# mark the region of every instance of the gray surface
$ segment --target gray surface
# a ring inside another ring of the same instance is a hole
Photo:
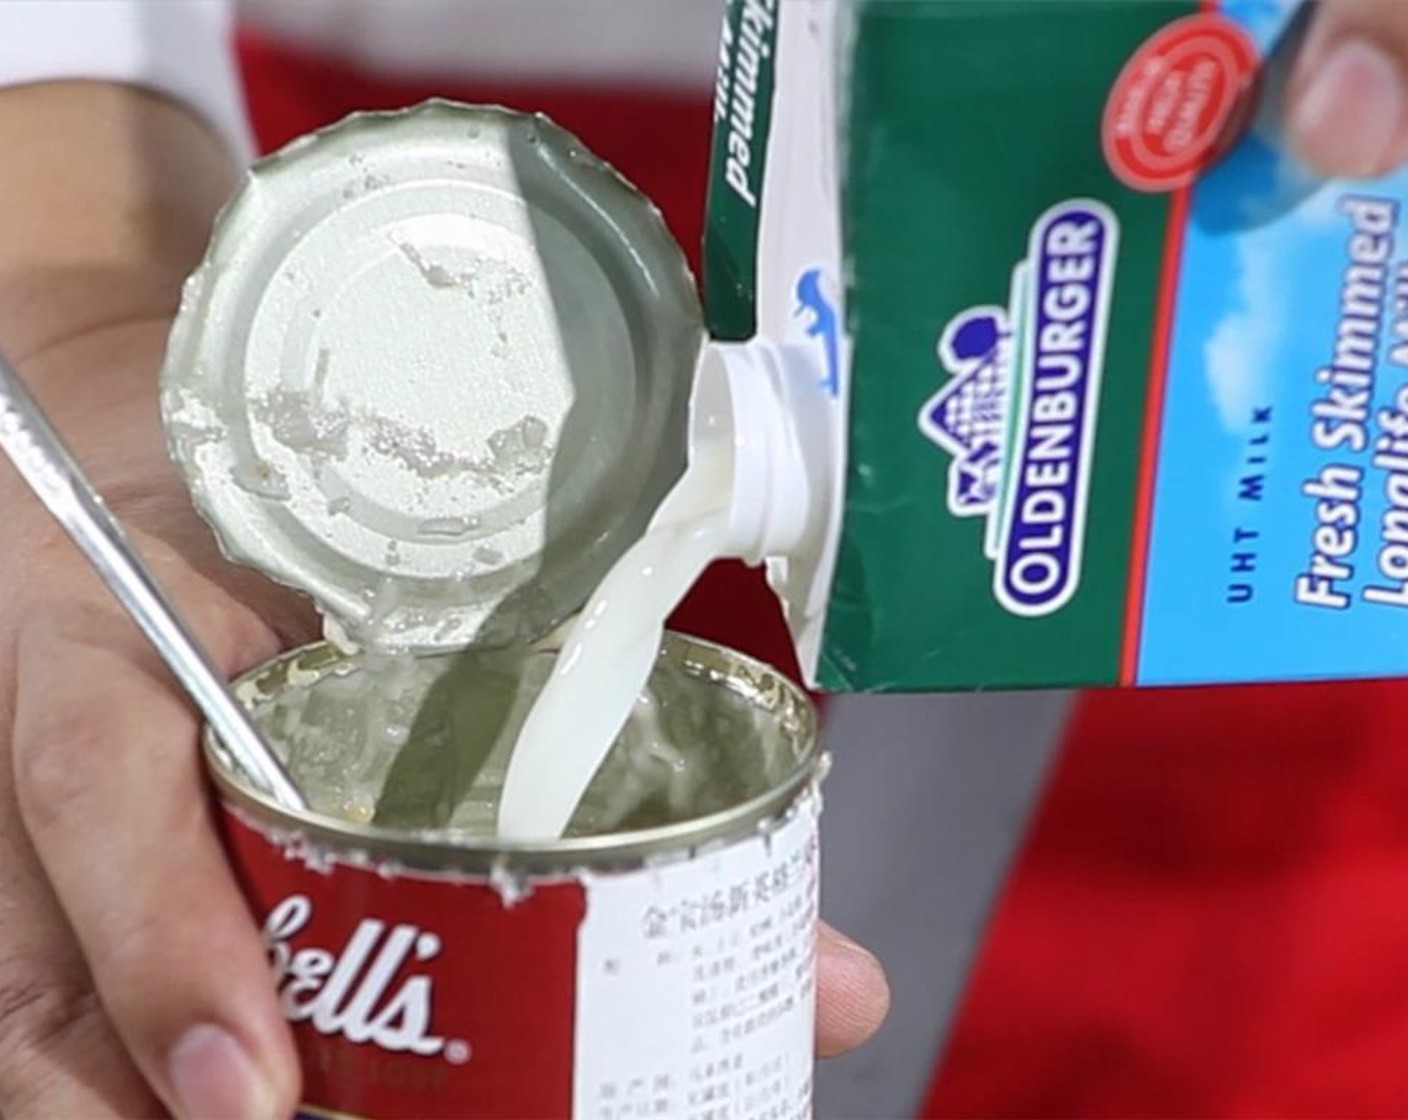
[[[827,784],[823,818],[822,913],[829,921],[876,952],[889,970],[894,998],[891,1016],[876,1039],[856,1053],[818,1066],[816,1120],[900,1120],[914,1115],[961,995],[977,940],[1019,840],[1059,738],[1070,694],[1054,693],[834,698],[827,714],[826,736],[836,764]]]

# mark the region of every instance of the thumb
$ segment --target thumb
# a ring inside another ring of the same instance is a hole
[[[873,955],[825,923],[821,923],[818,932],[818,1001],[816,1031],[816,1046],[819,1057],[829,1057],[844,1053],[864,1043],[879,1029],[889,1009],[890,992],[883,968]]]
[[[1293,71],[1288,91],[1286,125],[1290,146],[1305,163],[1323,175],[1362,178],[1384,174],[1408,160],[1408,3],[1403,0],[1323,0],[1313,19]]]

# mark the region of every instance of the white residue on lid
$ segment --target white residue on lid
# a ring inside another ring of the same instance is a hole
[[[441,265],[430,262],[423,258],[413,246],[403,243],[398,246],[420,272],[431,288],[446,289],[461,287],[461,276],[469,280],[469,274],[458,274]]]
[[[289,389],[280,387],[253,399],[250,408],[253,418],[262,423],[277,442],[294,452],[316,458],[343,460],[347,454],[348,434],[353,418],[346,408],[338,407],[330,408],[320,403],[310,391]],[[325,377],[329,353],[325,348],[319,354],[316,379]]]
[[[324,346],[319,348],[316,359],[313,380],[313,392],[320,401],[325,395],[326,385],[331,363],[332,352],[329,347]]]
[[[441,448],[431,433],[385,417],[360,414],[353,420],[373,451],[398,461],[414,475],[428,480],[463,474],[474,482],[501,492],[511,491],[518,481],[543,474],[550,464],[552,449],[547,440],[547,425],[537,416],[525,416],[515,423],[491,433],[487,440],[488,456],[478,456],[452,453]]]
[[[198,448],[208,444],[217,444],[225,439],[227,432],[226,426],[206,401],[196,394],[183,388],[168,387],[163,392],[162,408],[165,415],[165,426],[169,442],[180,459],[189,462],[193,460]]]
[[[180,459],[186,461],[191,461],[200,445],[219,443],[225,435],[223,426],[206,427],[171,420],[166,426],[168,438]]]
[[[504,432],[505,438],[510,434],[515,434],[526,451],[540,451],[546,447],[548,429],[546,423],[539,417],[528,415],[521,419],[518,424]],[[495,448],[495,437],[491,436],[490,442],[491,449]]]
[[[479,455],[452,452],[442,448],[432,432],[364,409],[350,409],[344,402],[330,407],[322,402],[320,387],[312,391],[280,387],[251,399],[250,414],[276,442],[299,455],[316,459],[340,461],[347,459],[354,433],[370,451],[398,462],[413,475],[428,480],[464,475],[471,481],[499,492],[511,492],[521,480],[541,475],[550,465],[553,448],[548,441],[548,426],[539,416],[527,415],[487,436],[487,454]],[[328,350],[320,350],[314,386],[327,376]],[[220,437],[218,431],[201,439]],[[342,506],[330,512],[348,512]]]
[[[263,460],[240,460],[229,470],[231,480],[241,489],[255,496],[276,501],[287,501],[291,492],[287,479],[277,467]]]
[[[529,276],[520,269],[499,260],[480,257],[469,267],[453,268],[430,260],[413,244],[397,241],[396,245],[432,288],[461,290],[472,299],[492,307],[527,294],[533,286]]]
[[[380,577],[374,586],[362,588],[360,594],[367,607],[354,617],[342,618],[322,612],[324,637],[336,648],[345,652],[359,651],[364,661],[373,661],[378,665],[400,660],[404,654],[388,652],[388,647],[395,648],[395,637],[410,631],[425,630],[445,617],[444,606],[430,607],[420,606],[407,602],[406,583],[393,572]],[[404,563],[398,542],[389,541],[384,559],[386,568],[393,570]]]

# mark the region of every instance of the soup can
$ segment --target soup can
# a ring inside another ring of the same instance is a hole
[[[238,690],[309,803],[289,812],[262,796],[213,738],[206,742],[229,854],[267,944],[278,995],[302,1056],[305,1117],[791,1120],[810,1115],[818,783],[823,765],[807,698],[769,667],[678,635],[665,639],[651,679],[562,839],[529,844],[495,840],[496,796],[516,728],[552,660],[552,638],[644,528],[683,468],[690,391],[704,330],[686,260],[653,205],[572,136],[540,116],[434,101],[404,112],[361,114],[292,144],[254,167],[217,222],[205,259],[187,283],[162,370],[162,415],[172,456],[226,555],[310,595],[324,616],[327,643],[291,654],[243,678]]]
[[[453,1118],[797,1120],[811,1115],[819,784],[826,767],[808,698],[772,668],[716,645],[668,634],[655,672],[684,680],[691,711],[676,714],[671,758],[644,757],[664,772],[694,765],[702,778],[693,791],[660,791],[630,826],[591,818],[558,842],[505,844],[435,816],[454,767],[434,728],[457,718],[431,711],[464,702],[463,720],[476,719],[476,681],[501,671],[451,657],[418,663],[419,677],[389,702],[407,722],[431,739],[418,758],[413,748],[383,749],[356,700],[371,687],[377,711],[388,708],[385,675],[323,644],[290,654],[243,678],[236,689],[312,804],[310,812],[286,811],[248,782],[212,735],[205,743],[228,853],[263,934],[283,1011],[292,1026],[303,1070],[303,1118]],[[607,764],[595,783],[609,803],[640,758]],[[496,748],[475,774],[490,812],[505,753]],[[375,819],[350,784],[382,791]],[[306,726],[320,720],[328,741],[309,747]],[[308,714],[306,697],[322,688],[322,715]],[[398,828],[378,823],[389,800]]]

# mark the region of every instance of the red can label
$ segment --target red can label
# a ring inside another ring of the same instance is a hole
[[[234,807],[223,812],[229,852],[262,928],[285,1016],[292,1026],[303,1066],[305,1117],[416,1118],[707,1118],[799,1120],[810,1115],[817,866],[817,797],[808,794],[779,827],[702,854],[632,870],[534,879],[525,886],[457,873],[412,873],[387,863],[312,847],[298,834],[256,824]]]
[[[1101,131],[1107,164],[1124,183],[1137,189],[1152,192],[1173,190],[1187,185],[1232,145],[1250,109],[1257,66],[1256,46],[1241,27],[1223,15],[1209,12],[1185,17],[1162,28],[1141,45],[1119,74],[1106,105]]]

